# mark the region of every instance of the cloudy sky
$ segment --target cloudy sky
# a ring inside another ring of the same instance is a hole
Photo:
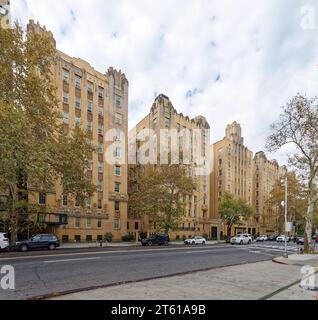
[[[130,128],[146,115],[154,99],[159,92],[169,96],[175,108],[192,118],[200,114],[206,116],[212,127],[214,142],[224,137],[225,125],[235,120],[241,123],[247,146],[254,151],[263,150],[266,137],[269,133],[269,126],[279,115],[281,106],[298,92],[310,95],[316,95],[318,90],[318,4],[314,0],[152,0],[12,0],[12,16],[25,25],[28,19],[32,18],[43,24],[54,33],[59,49],[70,55],[89,61],[97,70],[104,72],[110,66],[124,70],[130,82],[129,122]],[[284,162],[286,149],[273,156]]]

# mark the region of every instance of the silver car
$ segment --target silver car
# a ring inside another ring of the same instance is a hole
[[[232,245],[239,244],[239,245],[250,244],[252,243],[252,238],[250,234],[240,234],[235,237],[231,238],[231,243]]]

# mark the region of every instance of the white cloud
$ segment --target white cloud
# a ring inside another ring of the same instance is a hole
[[[177,110],[192,117],[201,114],[207,117],[213,130],[214,140],[223,138],[226,124],[235,120],[241,123],[246,143],[254,152],[264,148],[265,139],[269,132],[269,126],[277,117],[280,111],[280,107],[298,92],[315,95],[318,85],[318,70],[315,66],[318,62],[317,28],[308,30],[301,29],[301,9],[303,5],[312,5],[315,1],[287,0],[260,0],[256,3],[249,0],[227,0],[223,1],[209,0],[162,0],[158,1],[138,0],[133,1],[127,0],[67,0],[54,2],[47,0],[12,0],[13,15],[25,24],[29,18],[34,18],[54,33],[59,49],[71,55],[80,57],[88,61],[100,71],[104,71],[111,65],[125,72],[130,82],[130,127],[143,118],[151,107],[155,93],[163,93],[169,96]],[[281,161],[285,158],[283,154],[276,154]]]

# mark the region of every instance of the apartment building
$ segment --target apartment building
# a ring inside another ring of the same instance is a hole
[[[258,219],[260,231],[261,234],[277,234],[279,230],[278,229],[279,224],[278,221],[278,209],[271,206],[268,200],[270,199],[270,194],[274,186],[287,172],[286,167],[280,166],[276,160],[268,160],[264,152],[260,151],[261,152],[257,152],[254,158],[254,184],[253,205],[256,210],[256,218]]]
[[[187,197],[186,202],[186,213],[178,231],[170,234],[172,239],[180,239],[192,236],[205,234],[210,235],[210,230],[208,222],[209,212],[209,203],[210,185],[208,172],[197,172],[198,165],[200,160],[203,168],[209,156],[206,151],[209,146],[209,131],[210,127],[206,119],[201,116],[191,119],[188,116],[178,113],[167,96],[160,94],[155,100],[148,115],[142,120],[131,130],[129,148],[133,147],[133,152],[130,152],[129,179],[129,193],[136,191],[136,176],[141,172],[145,173],[150,172],[162,164],[160,161],[162,154],[162,145],[165,140],[170,142],[175,141],[177,146],[180,164],[185,166],[189,176],[193,178],[196,188],[192,195]],[[133,215],[129,213],[128,217],[127,229],[129,233],[137,238],[140,233],[145,231],[148,235],[161,231],[158,230],[155,222],[145,217],[142,219],[136,219]],[[145,142],[142,137],[141,131],[150,129],[153,130],[149,136],[147,141],[151,141],[149,149],[149,158],[156,161],[146,164],[141,158],[140,152]],[[184,142],[188,133],[191,138],[191,149],[184,150],[185,146]],[[172,163],[174,157],[168,157],[168,164]],[[185,158],[191,160],[186,163]],[[175,133],[175,139],[172,137]]]
[[[59,101],[59,109],[63,117],[64,127],[66,131],[75,126],[80,126],[89,132],[92,144],[98,147],[98,153],[92,155],[89,168],[86,175],[96,185],[98,190],[94,196],[86,201],[85,205],[81,204],[81,199],[71,199],[64,195],[61,186],[57,183],[54,190],[48,190],[46,194],[39,194],[33,191],[30,200],[48,207],[51,213],[44,219],[49,231],[54,233],[64,242],[96,241],[103,239],[104,235],[109,232],[113,234],[114,238],[120,240],[121,236],[127,233],[127,204],[128,200],[127,179],[128,171],[127,160],[128,110],[128,96],[129,84],[125,74],[111,67],[104,73],[97,71],[87,62],[79,58],[71,57],[58,50],[57,59],[53,70],[54,80],[56,84]],[[49,35],[56,46],[53,34],[31,19],[27,27],[28,32],[44,32]],[[115,158],[110,162],[105,160],[105,153],[108,147],[116,142],[116,151]],[[106,135],[110,130],[116,132],[114,138]]]
[[[226,227],[220,219],[218,211],[218,206],[224,192],[228,192],[232,194],[237,198],[242,198],[246,200],[249,205],[253,206],[253,152],[244,145],[244,140],[241,127],[236,121],[226,127],[226,134],[224,138],[211,146],[212,157],[211,190],[210,202],[211,212],[211,218],[214,222],[213,229],[213,238],[219,238],[227,232]],[[232,235],[242,232],[247,232],[253,234],[257,234],[258,228],[256,217],[252,217],[246,225],[239,226],[235,226],[232,231]]]

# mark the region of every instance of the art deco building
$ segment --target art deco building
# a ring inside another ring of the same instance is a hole
[[[167,133],[162,134],[162,130],[173,130],[176,134],[176,142],[180,157],[180,164],[185,166],[189,175],[193,178],[196,188],[192,195],[186,197],[186,214],[180,226],[179,231],[170,234],[171,239],[180,239],[198,234],[205,234],[209,235],[208,219],[209,215],[209,174],[206,172],[197,173],[196,169],[198,164],[196,158],[197,155],[203,159],[207,159],[208,155],[205,150],[209,147],[209,132],[210,126],[204,117],[200,116],[193,119],[178,113],[167,96],[160,94],[155,100],[151,108],[150,113],[133,128],[130,134],[130,138],[129,148],[132,147],[133,151],[130,150],[129,181],[129,193],[136,191],[136,176],[141,172],[147,173],[161,165],[160,159],[163,141],[164,139],[172,140],[171,136],[166,137]],[[156,223],[150,219],[137,219],[130,213],[127,228],[129,233],[137,238],[140,232],[145,232],[151,234],[158,232]],[[145,142],[141,133],[144,129],[153,129],[152,134],[150,138],[152,142],[149,149],[150,154],[155,154],[156,164],[152,163],[148,164],[141,160],[141,156],[140,152]],[[190,134],[192,143],[191,148],[187,150],[183,150],[186,131]],[[185,159],[188,155],[190,161],[185,165]],[[171,163],[172,159],[170,156],[167,163]]]
[[[224,192],[228,192],[232,194],[237,198],[242,198],[246,200],[249,205],[253,206],[253,152],[248,149],[244,144],[241,127],[236,121],[226,127],[226,136],[222,140],[217,142],[211,146],[212,150],[212,159],[211,190],[210,202],[211,212],[211,218],[215,224],[212,226],[213,232],[213,238],[219,238],[227,232],[226,227],[220,220],[218,210],[218,206]],[[232,235],[242,232],[247,232],[251,234],[256,234],[258,225],[255,217],[253,217],[250,222],[245,225],[239,226],[235,226],[232,231]]]
[[[268,160],[264,152],[257,152],[254,158],[254,184],[253,205],[256,210],[256,216],[259,223],[260,233],[265,235],[278,233],[278,224],[277,220],[278,216],[278,209],[271,206],[268,200],[270,199],[270,194],[274,186],[286,173],[286,168],[279,165],[276,160]]]
[[[128,91],[129,85],[125,75],[120,71],[110,68],[104,73],[97,71],[87,62],[79,58],[73,58],[58,50],[58,57],[53,70],[54,78],[57,88],[57,94],[60,102],[59,109],[63,117],[64,126],[66,131],[75,126],[79,126],[89,131],[93,145],[98,146],[98,153],[93,154],[87,176],[98,187],[98,192],[82,206],[81,199],[73,199],[63,196],[63,191],[57,183],[55,190],[50,190],[45,194],[33,193],[32,201],[48,207],[51,213],[43,220],[48,226],[48,231],[53,232],[63,241],[92,241],[101,240],[106,233],[111,232],[117,240],[127,233],[127,203],[128,199],[127,190],[127,140],[122,138],[128,135]],[[52,33],[30,20],[27,28],[29,32],[46,32],[55,43]],[[117,140],[115,159],[111,164],[105,158],[106,149]],[[113,128],[118,133],[113,140],[107,142],[106,133]]]

